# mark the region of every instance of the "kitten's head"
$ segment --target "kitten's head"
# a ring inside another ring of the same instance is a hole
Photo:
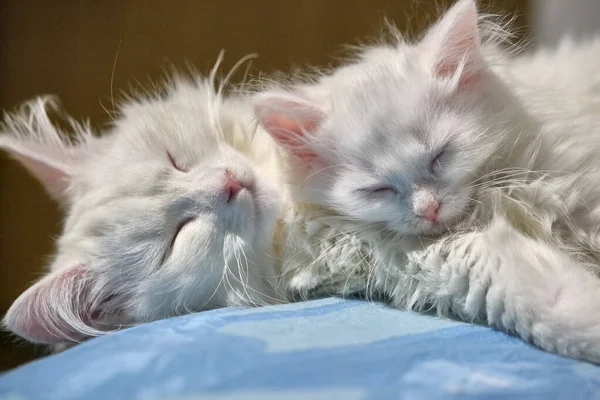
[[[473,0],[460,0],[416,44],[402,43],[368,48],[357,61],[321,78],[316,84],[301,85],[288,91],[276,89],[257,95],[254,101],[257,117],[268,131],[304,170],[299,179],[307,200],[329,206],[354,221],[385,227],[402,234],[411,235],[433,234],[443,231],[466,215],[474,195],[475,181],[489,166],[508,154],[519,130],[522,108],[493,74],[484,60],[477,11]]]
[[[0,146],[8,151],[42,182],[50,194],[64,206],[66,220],[49,273],[20,296],[11,307],[3,322],[10,330],[31,341],[49,343],[80,340],[120,326],[155,320],[183,313],[232,304],[266,304],[276,296],[271,281],[275,276],[271,252],[272,237],[278,208],[278,193],[257,166],[270,162],[252,151],[250,141],[272,140],[266,135],[261,139],[253,138],[253,113],[247,102],[221,97],[206,81],[182,82],[173,86],[166,97],[127,102],[110,132],[101,137],[94,137],[86,126],[73,124],[76,136],[74,143],[51,122],[47,113],[47,99],[37,99],[17,113],[7,116],[0,140]]]

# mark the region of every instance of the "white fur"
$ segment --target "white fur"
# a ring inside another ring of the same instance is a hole
[[[277,87],[255,97],[255,111],[264,126],[289,154],[293,169],[288,176],[298,202],[296,213],[288,216],[290,232],[283,269],[290,290],[304,295],[309,292],[384,294],[400,307],[421,310],[432,308],[440,313],[488,323],[558,354],[600,362],[600,332],[594,310],[600,306],[600,280],[596,277],[600,263],[600,193],[598,123],[585,98],[599,99],[593,90],[571,87],[564,99],[556,101],[557,117],[549,119],[555,94],[565,88],[576,64],[545,65],[565,68],[561,72],[549,73],[540,85],[528,81],[546,55],[512,57],[497,46],[497,30],[490,25],[476,26],[479,18],[473,0],[459,0],[417,44],[405,42],[369,47],[355,61],[314,81],[286,88]],[[416,213],[421,201],[433,198],[441,203],[438,224],[422,219]],[[561,58],[567,50],[584,54],[591,48],[562,49],[552,57]],[[434,163],[436,155],[443,149],[447,151]]]
[[[579,119],[584,115],[596,116],[600,105],[600,71],[597,66],[600,61],[600,37],[596,36],[589,38],[576,40],[569,36],[565,36],[560,42],[557,48],[537,48],[532,51],[527,51],[515,58],[507,59],[504,54],[495,51],[501,60],[493,65],[494,71],[510,83],[512,89],[524,103],[531,114],[538,118],[557,121],[575,118]]]
[[[272,139],[257,127],[249,102],[240,94],[224,95],[222,86],[215,90],[212,79],[182,79],[168,83],[164,93],[126,101],[112,127],[100,137],[94,136],[89,127],[73,124],[75,142],[71,142],[49,119],[47,112],[52,102],[46,99],[34,100],[15,113],[6,115],[0,145],[31,170],[64,207],[66,218],[48,274],[19,297],[7,313],[3,323],[8,329],[30,341],[46,343],[75,342],[122,327],[194,311],[235,304],[256,305],[278,302],[273,240],[282,199],[278,160]],[[230,203],[224,189],[226,169],[247,187]],[[190,220],[175,239],[174,235],[181,223]],[[172,166],[167,153],[172,155],[182,172]]]

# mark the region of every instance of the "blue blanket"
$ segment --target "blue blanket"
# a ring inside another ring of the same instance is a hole
[[[324,299],[308,302],[253,309],[223,309],[159,321],[91,340],[67,351],[26,365],[0,376],[0,400],[50,399],[127,400],[190,400],[195,399],[226,400],[440,399],[484,398],[489,399],[600,399],[600,367],[545,353],[514,338],[487,328],[391,309],[383,305],[355,300]]]

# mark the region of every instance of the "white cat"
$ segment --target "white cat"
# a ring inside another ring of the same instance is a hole
[[[290,234],[288,256],[283,266],[289,290],[304,294],[308,291],[382,293],[398,307],[420,310],[434,308],[442,315],[457,315],[464,319],[487,323],[558,354],[600,362],[600,317],[594,317],[600,305],[600,279],[595,275],[600,269],[600,162],[598,158],[600,124],[590,113],[579,122],[566,118],[571,111],[568,99],[562,104],[565,120],[555,119],[545,125],[538,121],[546,112],[538,108],[530,112],[513,91],[508,78],[510,66],[493,64],[508,60],[497,43],[498,29],[479,17],[474,0],[460,0],[416,43],[403,42],[366,48],[355,61],[315,80],[286,89],[277,87],[255,97],[255,111],[262,124],[289,154],[294,167],[289,176],[290,187],[296,187],[297,213],[289,216]]]
[[[235,304],[258,305],[281,301],[277,290],[272,241],[281,204],[280,170],[272,138],[257,127],[249,101],[239,94],[223,95],[223,86],[214,89],[216,67],[209,79],[177,79],[166,85],[166,94],[126,100],[112,127],[100,137],[96,137],[88,126],[70,122],[76,139],[72,141],[50,119],[47,111],[57,105],[50,98],[37,98],[6,117],[0,136],[0,145],[40,180],[50,194],[63,206],[66,218],[48,274],[22,294],[8,311],[3,323],[9,330],[30,341],[40,343],[72,343],[122,327],[189,312]]]

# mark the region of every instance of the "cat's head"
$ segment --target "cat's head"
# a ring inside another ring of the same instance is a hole
[[[49,343],[75,341],[126,325],[155,320],[188,312],[234,304],[263,304],[274,300],[276,294],[271,283],[275,276],[271,252],[272,238],[278,207],[278,191],[256,166],[269,161],[253,153],[250,147],[256,125],[249,103],[221,97],[206,81],[190,82],[180,81],[165,97],[126,102],[109,133],[96,138],[86,126],[73,124],[75,137],[73,142],[50,121],[48,99],[35,99],[19,111],[7,116],[0,137],[0,145],[41,181],[47,190],[64,208],[66,220],[49,273],[20,296],[7,313],[4,323],[10,330],[31,341]]]
[[[384,226],[400,234],[413,235],[431,234],[443,231],[467,214],[473,198],[476,180],[493,164],[508,156],[521,130],[522,107],[491,71],[484,56],[476,6],[472,0],[460,0],[416,43],[403,42],[367,48],[359,59],[312,83],[285,89],[273,89],[257,95],[254,100],[256,116],[268,131],[304,170],[298,180],[306,200],[333,208],[342,215],[367,226]]]

